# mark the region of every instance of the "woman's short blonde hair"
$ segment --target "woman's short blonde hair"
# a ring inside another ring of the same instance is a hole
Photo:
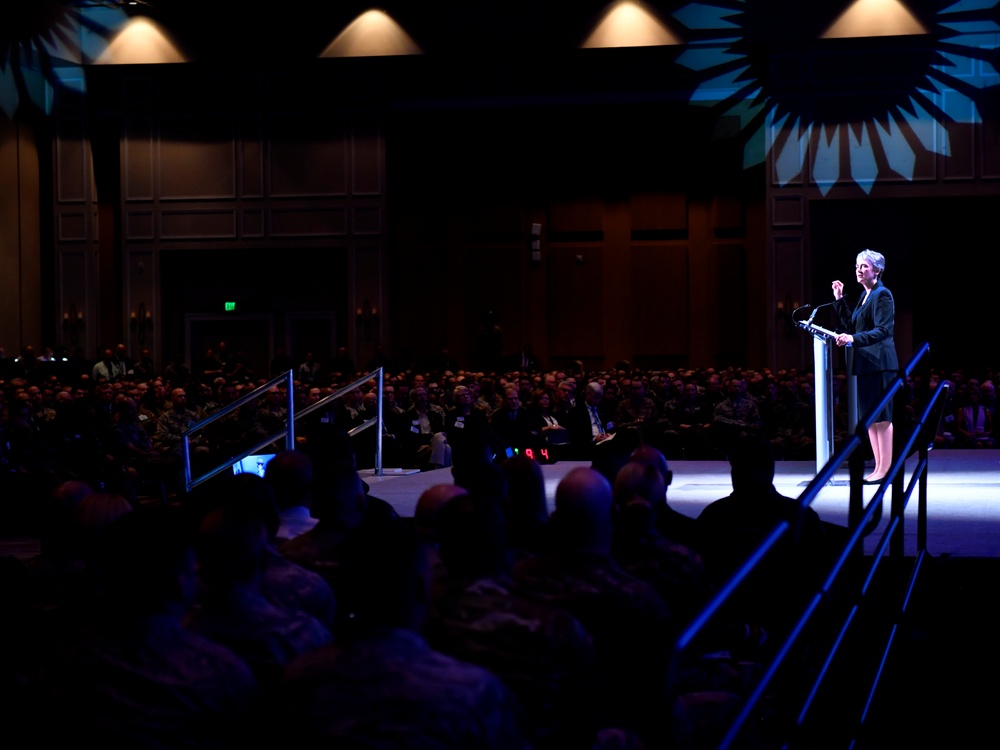
[[[885,259],[883,255],[870,249],[866,249],[857,254],[857,262],[863,260],[869,263],[877,272],[877,279],[881,281],[885,266]]]

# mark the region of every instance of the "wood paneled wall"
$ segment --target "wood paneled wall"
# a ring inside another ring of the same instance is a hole
[[[32,345],[39,355],[42,326],[40,186],[39,163],[35,134],[32,128],[0,117],[0,347],[4,348],[6,357],[15,358],[23,346]]]
[[[218,311],[232,289],[253,301],[248,313],[276,315],[272,328],[290,345],[289,320],[334,320],[335,340],[363,365],[379,344],[401,365],[422,361],[447,347],[461,363],[475,358],[477,330],[487,311],[497,313],[508,354],[529,341],[546,366],[581,360],[590,368],[627,360],[643,366],[811,366],[811,342],[787,328],[777,304],[826,301],[830,274],[866,242],[879,221],[839,222],[836,242],[811,235],[816,204],[877,204],[877,200],[1000,196],[1000,148],[995,117],[940,124],[935,138],[949,137],[949,155],[916,147],[912,175],[851,164],[851,134],[839,130],[836,156],[819,132],[786,122],[767,141],[796,144],[759,167],[746,168],[740,139],[712,140],[716,117],[679,100],[634,104],[463,106],[425,102],[394,108],[373,68],[346,65],[309,71],[192,74],[191,70],[93,71],[88,111],[61,113],[55,130],[53,212],[55,295],[51,326],[69,343],[72,335],[89,356],[118,340],[150,346],[162,364],[184,336],[183,315]],[[900,321],[921,319],[917,288],[896,288]],[[802,159],[795,176],[779,175],[778,159]],[[858,180],[825,184],[817,173],[846,175],[852,167]],[[912,346],[913,329],[897,330],[903,356]],[[151,314],[151,327],[130,323],[140,308]],[[537,254],[532,252],[531,224],[542,226]],[[59,328],[71,309],[86,323]],[[915,247],[939,232],[911,232]],[[972,230],[956,228],[958,244],[969,244]],[[996,102],[977,101],[983,113],[996,112]],[[356,324],[356,309],[378,311]],[[233,266],[241,255],[253,269]],[[894,263],[914,261],[910,250]]]
[[[394,259],[406,269],[395,287],[398,308],[420,311],[397,320],[399,339],[424,343],[424,356],[448,346],[462,360],[475,352],[475,337],[485,311],[496,311],[503,331],[505,349],[512,354],[527,340],[546,366],[559,367],[580,359],[587,368],[604,368],[623,360],[645,367],[764,363],[765,343],[763,273],[763,238],[762,201],[739,198],[737,208],[719,206],[731,198],[690,196],[678,191],[632,195],[628,201],[603,199],[599,196],[554,202],[535,210],[511,208],[510,216],[520,230],[509,243],[478,243],[475,238],[499,233],[499,224],[474,224],[469,216],[440,217],[452,226],[449,242],[430,242],[419,216],[400,217],[409,230],[398,238]],[[538,261],[532,259],[530,227],[534,221],[543,225]],[[720,225],[720,217],[741,216],[738,234],[732,224]],[[437,299],[427,293],[434,289],[443,290]]]
[[[378,105],[358,104],[351,91],[365,82],[345,75],[295,76],[279,73],[200,76],[189,70],[172,73],[169,69],[148,73],[101,71],[91,82],[91,97],[101,100],[86,122],[63,118],[55,149],[58,274],[62,298],[87,300],[87,316],[112,323],[85,331],[85,356],[94,356],[98,349],[125,340],[133,353],[148,345],[162,364],[185,344],[185,315],[221,313],[224,300],[237,301],[236,316],[270,314],[280,340],[263,342],[256,358],[267,363],[288,329],[296,321],[326,314],[339,322],[331,347],[344,344],[356,359],[368,360],[378,343],[388,343],[385,246],[386,208],[383,116]],[[166,255],[190,268],[190,283],[169,285],[162,273]],[[352,312],[366,303],[381,315],[357,337]],[[96,156],[108,177],[96,189],[87,164],[94,136]],[[275,264],[299,270],[302,282],[287,273],[275,273]],[[234,262],[233,252],[245,253],[246,263]],[[141,310],[149,314],[149,325],[138,319]]]

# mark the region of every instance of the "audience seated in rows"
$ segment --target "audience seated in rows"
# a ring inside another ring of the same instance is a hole
[[[262,478],[249,474],[214,478],[157,517],[169,543],[129,519],[153,509],[126,500],[100,503],[108,535],[50,546],[50,553],[69,560],[66,584],[90,601],[57,593],[45,597],[78,614],[71,632],[60,632],[54,617],[11,675],[30,688],[23,699],[36,709],[65,705],[83,683],[82,669],[92,670],[97,690],[68,711],[87,739],[100,732],[114,746],[141,745],[144,732],[188,732],[195,748],[265,737],[345,744],[398,741],[397,746],[596,747],[620,739],[638,746],[707,747],[747,684],[728,659],[719,668],[685,665],[676,704],[665,687],[673,638],[738,562],[718,543],[759,525],[788,519],[791,554],[803,556],[827,545],[828,529],[820,527],[818,541],[809,514],[773,497],[774,445],[763,427],[752,452],[739,437],[726,450],[733,469],[733,503],[747,501],[737,532],[725,531],[720,509],[691,520],[666,502],[671,479],[659,416],[652,432],[600,418],[600,427],[615,437],[599,441],[584,398],[576,408],[592,468],[572,470],[559,485],[550,516],[539,465],[518,454],[504,461],[477,450],[454,462],[447,491],[422,495],[412,523],[404,523],[363,483],[347,432],[335,429],[312,431],[300,451],[279,452]],[[476,402],[478,376],[436,373],[441,411]],[[637,372],[590,380],[599,416],[641,389],[633,386]],[[791,599],[808,592],[824,559],[808,564],[796,557],[790,570],[779,570],[782,596]],[[308,512],[310,527],[279,541],[278,494]],[[727,624],[774,627],[775,612],[763,603],[772,592],[766,588]],[[740,641],[727,631],[712,634],[735,657],[753,658],[761,643],[748,634]],[[125,575],[133,587],[150,587],[157,616],[142,602],[126,617]],[[201,669],[149,664],[156,649],[174,659],[200,658]],[[509,389],[543,388],[543,378],[502,376]],[[128,710],[117,705],[116,683],[139,686]],[[425,552],[436,546],[442,564],[433,577]],[[135,398],[124,385],[111,402]],[[123,572],[124,559],[139,561],[142,567]],[[304,636],[326,631],[323,646]],[[208,695],[196,697],[200,684],[215,685]],[[203,412],[216,408],[211,398],[196,407]],[[158,565],[146,562],[154,550],[163,555]],[[752,532],[738,544],[753,547]],[[550,379],[553,389],[571,376]],[[191,567],[195,548],[202,568]]]

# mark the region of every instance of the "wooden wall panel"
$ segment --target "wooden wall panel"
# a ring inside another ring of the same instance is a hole
[[[274,115],[270,120],[268,165],[270,170],[269,193],[270,197],[305,197],[340,196],[348,194],[348,142],[345,116],[341,113],[327,114],[311,113],[306,117],[302,115]]]
[[[469,233],[480,241],[491,242],[524,242],[526,248],[530,231],[530,223],[525,219],[522,203],[507,197],[475,202],[470,208],[469,221]]]
[[[237,222],[236,213],[233,209],[214,210],[200,209],[202,210],[165,210],[160,212],[160,235],[163,240],[235,239],[237,235]]]
[[[805,254],[806,240],[802,234],[784,234],[772,237],[769,270],[772,281],[769,308],[765,313],[774,316],[772,340],[773,344],[769,359],[773,367],[803,366],[807,344],[811,350],[811,341],[806,341],[807,335],[793,327],[790,316],[793,310],[805,302],[806,289],[805,274]],[[779,318],[778,303],[781,307]]]
[[[981,168],[980,177],[988,179],[995,179],[1000,178],[1000,121],[996,118],[986,118],[981,125],[982,131]]]
[[[351,228],[353,233],[357,235],[371,235],[380,234],[384,231],[382,210],[380,205],[375,205],[367,206],[354,204],[352,207],[352,217]]]
[[[549,332],[550,354],[557,357],[603,357],[605,348],[603,325],[605,310],[603,287],[603,256],[601,246],[551,246],[549,254]]]
[[[240,196],[244,198],[261,198],[264,193],[264,169],[265,149],[263,135],[263,128],[260,116],[246,116],[242,118],[239,145],[240,150],[239,171],[241,178]]]
[[[159,184],[158,197],[162,200],[175,200],[233,199],[236,195],[236,167],[235,126],[232,116],[201,116],[161,118],[159,122],[158,159]]]
[[[712,230],[717,237],[743,236],[746,231],[746,209],[743,196],[737,193],[717,192],[712,196],[710,216]]]
[[[157,320],[157,311],[161,309],[159,303],[159,291],[158,270],[155,253],[151,250],[130,252],[127,258],[125,300],[126,314],[128,318],[128,330],[129,350],[135,358],[144,347],[149,347],[151,351],[155,351],[158,344],[157,330],[162,321]]]
[[[632,195],[630,203],[631,225],[632,231],[654,231],[661,230],[687,232],[687,195],[681,190],[653,193],[644,192]]]
[[[805,221],[805,201],[802,195],[789,194],[791,195],[771,195],[771,222],[773,226],[794,227],[803,225]]]
[[[349,309],[362,310],[363,319],[359,328],[355,317],[357,348],[356,364],[359,369],[374,356],[376,346],[384,341],[384,329],[388,320],[384,292],[384,283],[383,254],[380,245],[358,245],[353,252],[352,282],[349,286]]]
[[[899,126],[906,135],[909,146],[913,153],[914,163],[912,175],[901,175],[897,177],[884,177],[879,181],[888,184],[895,183],[906,183],[933,182],[939,179],[937,154],[930,150],[925,149],[924,144],[937,144],[941,142],[943,135],[941,131],[943,127],[936,119],[931,118],[925,113],[921,112],[921,119]]]
[[[7,357],[16,356],[21,345],[21,318],[24,307],[21,300],[20,283],[21,250],[20,243],[20,196],[19,123],[0,117],[0,270],[0,346],[4,346]]]
[[[582,232],[604,232],[604,203],[600,197],[595,196],[589,199],[575,200],[555,200],[550,204],[549,217],[549,233]]]
[[[378,113],[365,111],[355,111],[352,120],[351,158],[352,170],[352,195],[377,195],[383,192],[382,178],[383,170],[383,156]]]
[[[259,209],[249,209],[241,212],[241,218],[240,236],[243,238],[263,238],[265,233],[264,216],[264,212]]]
[[[440,285],[431,282],[426,289],[429,293],[443,296],[448,304],[449,315],[454,315],[456,301],[461,299],[465,314],[459,316],[464,329],[474,333],[484,319],[485,313],[492,310],[505,334],[504,345],[507,350],[517,347],[523,322],[522,317],[524,294],[522,267],[524,252],[520,246],[503,243],[489,243],[477,246],[470,252],[468,247],[462,251],[468,253],[464,265],[464,275],[456,279],[456,269],[446,273],[444,269],[431,265],[432,273],[440,276]]]
[[[57,203],[79,203],[85,201],[89,195],[89,171],[87,162],[89,154],[83,132],[83,121],[75,120],[61,122],[55,142],[55,189]]]
[[[717,341],[718,365],[742,364],[747,362],[748,317],[750,313],[748,306],[747,273],[747,250],[743,243],[720,243],[715,246],[717,290]]]
[[[771,124],[767,133],[769,153],[768,165],[770,186],[775,187],[801,186],[805,179],[804,171],[807,165],[807,142],[800,118],[788,118],[792,121],[781,120],[776,124]],[[775,104],[782,111],[801,112],[803,108],[803,99],[796,97],[777,97]]]
[[[330,206],[319,208],[299,208],[275,209],[270,212],[270,236],[275,237],[324,237],[343,236],[347,234],[346,206]]]
[[[63,250],[57,254],[57,300],[61,330],[61,342],[71,353],[79,347],[88,357],[92,349],[90,342],[94,335],[88,336],[88,331],[96,327],[95,314],[96,304],[92,305],[96,291],[93,282],[92,268],[87,250],[81,249],[75,250]]]
[[[56,217],[56,242],[62,243],[85,242],[88,238],[88,229],[89,225],[87,211],[60,209]]]
[[[53,232],[55,259],[53,267],[53,297],[55,309],[45,311],[47,321],[55,330],[46,344],[65,346],[70,352],[79,349],[89,356],[93,351],[99,328],[98,312],[99,287],[97,280],[97,256],[98,224],[90,149],[84,120],[72,117],[57,124],[53,153],[54,204],[52,208],[54,221]]]
[[[975,177],[975,123],[978,119],[975,104],[963,95],[957,95],[954,91],[945,90],[942,96],[943,109],[956,118],[952,122],[944,123],[940,130],[940,135],[947,143],[947,154],[943,166],[943,176],[945,180],[969,180]]]
[[[156,236],[155,221],[156,217],[151,210],[127,210],[124,217],[124,235],[127,242],[141,242],[153,240]]]
[[[672,246],[654,245],[632,247],[632,261],[631,300],[628,306],[632,322],[634,355],[637,359],[641,357],[653,361],[659,357],[672,359],[682,358],[687,354],[689,339],[689,270],[687,245]]]
[[[123,201],[151,201],[154,197],[154,153],[152,135],[152,122],[147,118],[130,118],[126,124],[123,140]]]

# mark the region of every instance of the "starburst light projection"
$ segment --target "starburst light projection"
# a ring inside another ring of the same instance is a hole
[[[776,180],[783,186],[801,178],[808,158],[813,181],[824,195],[836,184],[854,183],[868,193],[878,178],[913,180],[921,155],[932,154],[951,155],[947,126],[951,123],[979,123],[981,116],[978,102],[983,91],[1000,85],[997,62],[1000,45],[1000,0],[890,0],[864,0],[831,8],[827,17],[812,4],[796,0],[706,0],[681,6],[672,16],[685,27],[688,46],[677,62],[695,72],[699,81],[690,101],[718,110],[720,130],[738,123],[735,129],[744,146],[744,167],[760,164],[771,152]],[[866,20],[869,37],[850,36]],[[886,21],[895,19],[897,31],[886,31]]]
[[[50,114],[56,88],[63,88],[82,93],[85,88],[83,65],[93,62],[105,51],[109,40],[128,19],[124,11],[116,3],[90,2],[68,3],[51,0],[30,0],[30,2],[16,2],[4,8],[4,21],[0,28],[0,113],[10,119],[29,110]]]

